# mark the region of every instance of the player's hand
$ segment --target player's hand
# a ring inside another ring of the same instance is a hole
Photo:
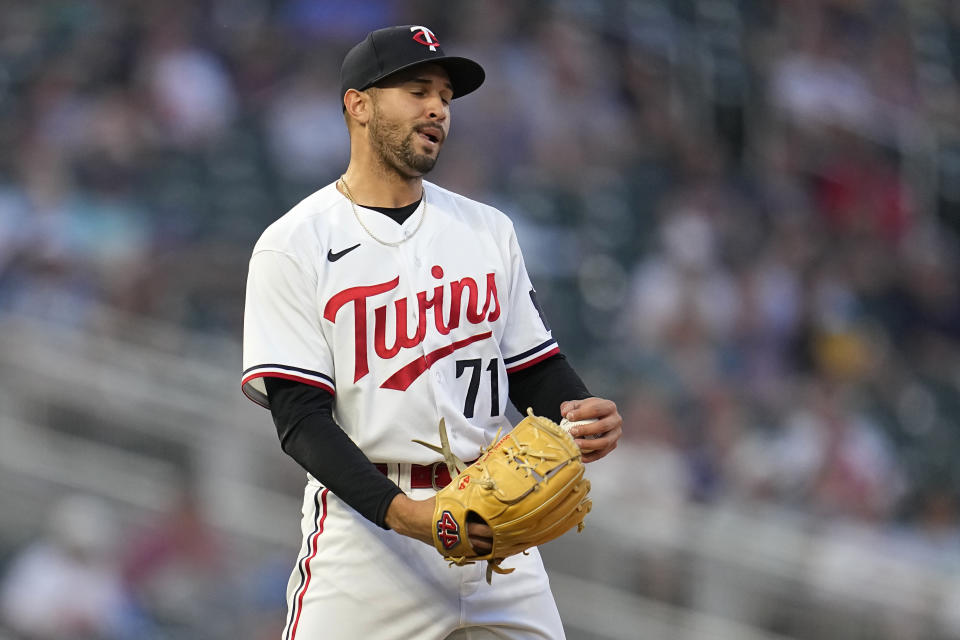
[[[566,401],[561,404],[561,415],[571,422],[594,419],[595,422],[574,427],[570,431],[582,452],[582,458],[585,463],[592,462],[604,457],[615,449],[622,434],[622,419],[614,402],[603,398],[592,397],[581,400]]]
[[[387,510],[386,519],[386,525],[396,532],[421,541],[431,546],[434,545],[433,537],[434,515],[436,498],[432,497],[422,500],[414,500],[403,494],[398,494],[393,500]],[[468,522],[467,531],[471,545],[478,554],[488,553],[492,547],[492,531],[489,526],[481,522]]]
[[[476,551],[478,555],[486,554],[492,549],[493,537],[493,531],[489,526],[481,522],[468,522],[467,529],[470,545]]]

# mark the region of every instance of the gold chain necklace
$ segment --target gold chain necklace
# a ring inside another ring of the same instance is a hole
[[[411,233],[405,235],[401,240],[394,242],[390,242],[383,240],[375,235],[362,220],[359,214],[355,200],[345,180],[343,174],[339,180],[343,187],[346,197],[350,201],[353,213],[358,222],[368,235],[380,244],[391,247],[396,247],[415,235],[422,224],[427,212],[427,199],[425,187],[422,191],[423,211],[419,221]]]

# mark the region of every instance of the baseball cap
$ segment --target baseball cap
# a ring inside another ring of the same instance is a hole
[[[453,91],[453,97],[458,98],[475,90],[484,82],[485,72],[479,64],[467,58],[445,55],[434,32],[425,26],[412,25],[390,27],[372,31],[346,54],[341,67],[341,99],[348,89],[364,90],[394,73],[425,62],[435,63],[443,67],[449,75]]]

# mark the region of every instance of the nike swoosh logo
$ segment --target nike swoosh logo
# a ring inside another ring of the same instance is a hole
[[[327,258],[329,262],[334,262],[338,260],[348,253],[360,246],[360,243],[353,246],[335,253],[330,250],[328,250]]]

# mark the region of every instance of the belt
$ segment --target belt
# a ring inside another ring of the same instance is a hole
[[[410,483],[411,488],[432,488],[436,490],[442,488],[451,482],[451,478],[450,473],[444,461],[439,461],[429,465],[410,464]],[[387,464],[378,463],[374,465],[383,475],[388,475],[388,468]]]

